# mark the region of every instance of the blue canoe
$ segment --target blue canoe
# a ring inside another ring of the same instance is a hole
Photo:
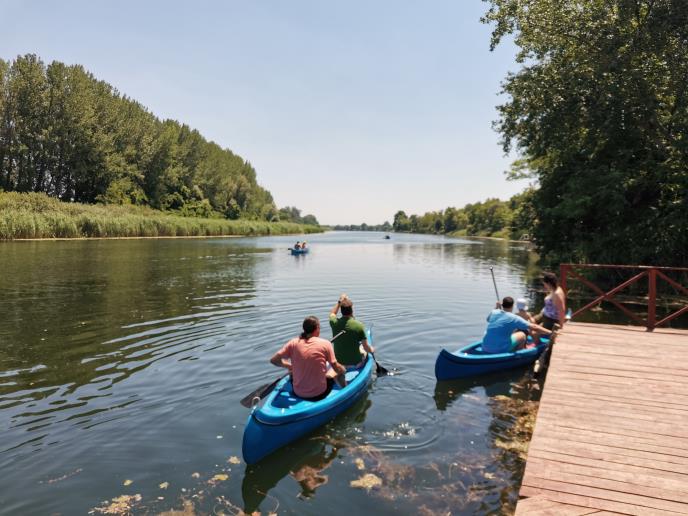
[[[534,347],[506,353],[492,354],[483,352],[481,341],[465,346],[453,353],[449,352],[443,348],[436,360],[435,369],[435,375],[438,380],[448,380],[474,376],[525,366],[534,362],[547,347],[549,343],[548,339],[542,338],[540,344]]]
[[[297,249],[291,248],[289,249],[292,255],[297,255],[308,254],[310,248],[301,249]]]
[[[303,400],[294,394],[290,377],[285,377],[266,398],[251,411],[243,434],[242,453],[246,464],[253,464],[285,445],[311,432],[329,421],[350,407],[367,392],[375,365],[373,356],[369,353],[366,362],[359,368],[349,368],[346,374],[347,386],[343,388],[336,385],[325,399],[316,402]],[[372,343],[372,337],[368,329],[368,341]]]

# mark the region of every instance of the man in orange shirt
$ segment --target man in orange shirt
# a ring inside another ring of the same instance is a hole
[[[311,401],[317,401],[325,398],[329,393],[334,385],[335,379],[342,388],[346,385],[345,368],[336,361],[333,347],[330,341],[320,338],[320,327],[319,320],[314,316],[309,316],[303,322],[303,331],[299,337],[292,339],[283,346],[270,360],[272,364],[278,367],[284,367],[291,370],[294,393],[301,398]],[[327,369],[329,363],[332,369]]]

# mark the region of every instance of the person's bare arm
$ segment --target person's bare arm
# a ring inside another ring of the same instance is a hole
[[[332,309],[330,312],[330,315],[334,315],[336,316],[340,308],[340,305],[343,300],[347,298],[347,294],[343,293],[342,293],[339,298],[339,299],[336,304]]]
[[[545,335],[549,335],[553,332],[552,331],[538,324],[534,323],[528,323],[529,325],[529,330],[534,330],[538,332]]]
[[[370,353],[374,353],[374,347],[369,344],[366,338],[361,341],[361,344],[366,352]]]
[[[282,367],[291,370],[292,365],[290,361],[284,359],[280,353],[281,352],[277,352],[270,360],[270,362],[274,365],[278,367]]]
[[[346,370],[344,366],[335,361],[331,365],[333,369],[337,374],[335,380],[341,387],[345,387],[347,383],[345,376]]]

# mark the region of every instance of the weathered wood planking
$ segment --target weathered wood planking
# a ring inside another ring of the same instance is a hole
[[[658,329],[650,333],[639,327],[570,323],[560,335],[553,351],[536,422],[516,511],[516,515],[589,515],[602,516],[606,514],[663,515],[688,514],[688,330]]]

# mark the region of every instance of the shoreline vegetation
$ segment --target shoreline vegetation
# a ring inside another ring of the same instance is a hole
[[[323,231],[319,226],[289,222],[237,219],[188,217],[173,213],[156,210],[146,206],[89,204],[63,202],[40,193],[0,192],[0,240],[78,239],[91,238],[156,238],[253,236],[312,233]]]
[[[175,120],[158,118],[145,107],[79,66],[54,61],[47,65],[35,55],[28,54],[9,61],[0,61],[0,239],[124,237],[158,237],[289,234],[319,231],[317,218],[292,206],[278,208],[270,192],[258,183],[256,171],[249,161],[203,136],[196,130]]]
[[[427,212],[422,215],[407,215],[402,209],[395,214],[392,226],[395,231],[415,233],[441,234],[453,237],[486,237],[519,241],[531,241],[536,223],[532,202],[533,188],[528,188],[524,192],[515,195],[505,201],[495,198],[491,198],[484,201],[465,205],[461,208],[449,207],[443,210]]]

